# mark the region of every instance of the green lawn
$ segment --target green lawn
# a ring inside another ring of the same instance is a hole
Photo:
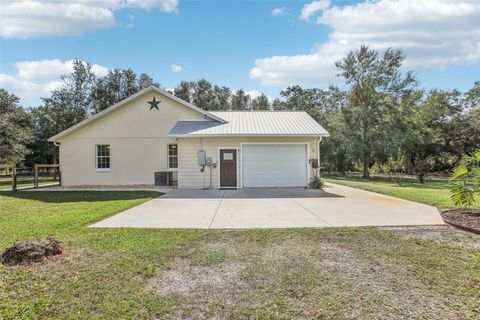
[[[167,307],[164,302],[158,301],[145,288],[146,279],[152,275],[156,267],[164,263],[170,250],[202,235],[202,231],[173,230],[121,229],[102,230],[86,228],[88,224],[129,208],[158,196],[157,192],[57,192],[44,191],[34,192],[0,193],[0,247],[4,248],[15,240],[53,235],[62,241],[67,251],[67,256],[60,262],[24,267],[0,268],[0,319],[43,319],[47,318],[66,319],[110,319],[144,317],[148,314],[160,313]]]
[[[89,224],[158,196],[155,192],[61,192],[46,191],[42,192],[0,192],[0,247],[4,248],[15,240],[53,235],[63,243],[67,254],[44,263],[13,267],[0,266],[0,319],[231,319],[400,319],[475,319],[480,311],[480,237],[446,228],[346,228],[226,231],[131,229],[100,229],[86,228]]]
[[[342,185],[358,188],[409,200],[427,204],[442,208],[450,208],[455,207],[450,198],[451,194],[449,187],[449,183],[447,179],[429,179],[425,180],[424,184],[419,183],[417,179],[412,177],[403,177],[400,185],[386,177],[373,177],[370,179],[364,179],[354,176],[343,177],[331,176],[325,176],[324,179],[328,182],[336,183]],[[480,202],[477,202],[477,208],[480,204]]]

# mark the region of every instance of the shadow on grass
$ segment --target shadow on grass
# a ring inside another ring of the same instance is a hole
[[[387,177],[379,177],[363,178],[355,176],[348,176],[344,177],[340,176],[324,176],[324,178],[333,180],[350,182],[369,183],[376,185],[388,187],[396,187],[400,188],[405,187],[411,187],[421,189],[433,189],[444,190],[449,188],[449,184],[448,180],[440,179],[426,179],[423,184],[419,182],[416,178],[404,177],[400,179],[400,184],[393,180]]]
[[[15,192],[9,191],[0,192],[0,196],[19,199],[33,200],[48,203],[86,202],[116,201],[117,200],[129,200],[151,198],[155,198],[163,195],[163,193],[151,191],[37,191],[22,191]]]

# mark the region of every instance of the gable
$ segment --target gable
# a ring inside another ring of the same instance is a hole
[[[50,138],[49,141],[60,141],[67,138],[97,138],[144,137],[167,137],[170,130],[176,124],[178,120],[187,119],[201,120],[205,119],[219,121],[220,119],[200,109],[154,87],[150,87],[132,96],[78,124]],[[152,102],[154,97],[158,103],[158,110],[152,107],[148,102]]]

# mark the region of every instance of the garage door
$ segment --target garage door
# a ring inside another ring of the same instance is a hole
[[[273,145],[263,144],[255,145],[243,145],[242,150],[243,155],[242,159],[243,167],[243,187],[304,187],[307,183],[307,152],[305,144],[283,144]]]

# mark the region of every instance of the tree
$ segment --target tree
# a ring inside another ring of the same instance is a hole
[[[31,112],[34,122],[35,140],[28,146],[32,150],[30,158],[25,162],[29,165],[32,165],[36,163],[58,163],[58,148],[52,143],[47,141],[47,139],[64,130],[64,124],[58,121],[59,116],[56,109],[44,106],[40,106],[32,109]]]
[[[73,73],[61,76],[62,84],[60,88],[53,90],[49,98],[42,98],[44,106],[32,109],[32,113],[35,123],[35,139],[30,146],[33,151],[33,158],[30,158],[28,162],[45,162],[56,161],[58,158],[56,149],[53,144],[47,141],[48,138],[76,124],[85,119],[91,114],[92,108],[92,92],[94,88],[96,78],[92,70],[92,65],[87,62],[83,62],[79,60],[73,60]]]
[[[250,107],[250,96],[242,89],[238,89],[233,95],[231,104],[232,110],[248,110]]]
[[[270,104],[268,100],[268,97],[263,93],[262,92],[259,96],[251,100],[251,109],[256,110],[269,110],[270,108]]]
[[[231,107],[230,101],[231,99],[231,92],[230,88],[223,86],[219,86],[215,85],[213,90],[214,92],[215,99],[214,101],[212,110],[229,110]]]
[[[57,120],[64,124],[62,126],[66,128],[83,120],[90,114],[91,108],[91,94],[96,77],[92,70],[92,65],[87,62],[83,62],[79,60],[73,60],[73,73],[61,76],[62,84],[60,88],[53,90],[51,96],[48,98],[42,98],[44,105],[57,110],[58,118]]]
[[[363,178],[369,178],[369,167],[374,159],[378,144],[382,139],[382,132],[381,127],[385,115],[388,111],[389,101],[400,99],[402,95],[413,89],[417,82],[410,71],[404,77],[399,70],[405,58],[404,54],[401,50],[387,49],[381,58],[376,51],[370,49],[363,44],[359,50],[352,51],[344,58],[334,63],[340,71],[340,76],[344,77],[351,90],[348,99],[348,103],[343,110],[346,123],[350,130],[350,138],[353,146],[352,153],[363,165]]]
[[[10,94],[4,89],[0,89],[0,163],[20,163],[24,160],[26,155],[30,152],[26,146],[33,138],[33,122],[30,115],[19,105],[19,98],[14,95]]]
[[[286,108],[286,107],[285,103],[278,98],[275,98],[272,102],[272,109],[275,110],[285,110]]]
[[[316,90],[315,107],[309,107],[306,111],[328,131],[330,135],[327,139],[322,140],[321,147],[321,162],[327,171],[335,171],[344,174],[351,165],[347,150],[350,149],[350,142],[347,138],[348,129],[341,111],[346,103],[347,96],[346,92],[340,90],[336,87],[332,86],[325,90]]]
[[[213,91],[211,83],[204,79],[200,79],[202,80],[197,81],[194,86],[194,90],[192,100],[193,104],[202,109],[207,110],[211,110],[213,106],[215,101],[215,97]]]
[[[181,81],[179,85],[174,89],[174,95],[179,98],[187,102],[192,102],[192,94],[195,89],[194,90],[195,85],[194,82],[182,81]]]
[[[148,74],[142,73],[138,79],[137,82],[137,86],[139,91],[149,87],[150,86],[160,87],[159,83],[156,83]]]
[[[297,85],[288,87],[280,92],[280,95],[284,98],[285,106],[286,110],[302,110],[307,112],[311,111],[316,108],[318,104],[317,97],[317,89],[304,89]]]
[[[63,130],[83,120],[89,116],[91,109],[91,95],[93,87],[95,83],[95,76],[92,70],[92,65],[86,62],[75,60],[73,63],[74,71],[70,74],[61,76],[62,83],[61,87],[52,91],[51,97],[47,98],[42,98],[45,107],[52,109],[55,122],[61,130]]]
[[[137,81],[135,72],[130,69],[122,70],[124,69],[112,69],[114,70],[109,70],[106,76],[98,79],[93,88],[91,96],[93,113],[97,113],[134,94],[140,90],[139,84]],[[142,80],[142,86],[150,82],[150,79],[144,76]]]

